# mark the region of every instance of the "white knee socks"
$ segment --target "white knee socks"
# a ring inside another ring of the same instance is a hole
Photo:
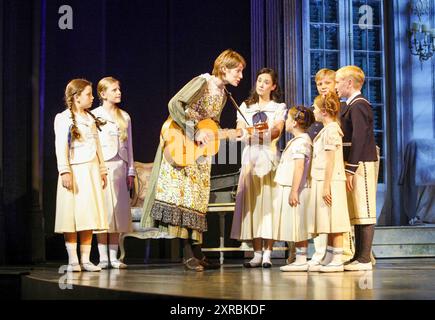
[[[262,251],[256,251],[255,250],[253,259],[250,260],[250,263],[261,264],[262,260]]]
[[[118,244],[110,244],[109,247],[109,251],[110,261],[113,262],[118,260],[117,258],[118,248]]]
[[[99,242],[98,246],[99,256],[99,261],[102,262],[108,262],[108,248],[107,244],[100,244]]]
[[[90,263],[90,259],[91,245],[80,245],[81,259],[81,263],[83,264]]]
[[[262,262],[265,263],[271,263],[271,256],[272,250],[264,250],[263,257],[263,258]]]
[[[77,243],[66,242],[65,244],[68,255],[68,264],[72,265],[77,264],[79,264],[79,261],[77,253]]]

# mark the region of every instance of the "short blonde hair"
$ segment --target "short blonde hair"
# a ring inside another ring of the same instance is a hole
[[[215,60],[213,69],[212,74],[217,77],[221,78],[224,74],[222,70],[222,67],[227,67],[225,68],[232,69],[237,68],[241,63],[244,69],[246,66],[246,62],[244,58],[238,53],[235,51],[231,49],[226,49],[228,50],[223,51]]]
[[[353,81],[354,85],[354,89],[360,89],[363,87],[365,80],[365,75],[362,69],[356,66],[347,66],[340,68],[336,73],[337,76],[347,78],[351,78]]]
[[[335,82],[335,80],[336,72],[330,69],[324,68],[323,68],[316,73],[315,80],[316,83],[322,79],[326,78],[330,78],[331,79]]]

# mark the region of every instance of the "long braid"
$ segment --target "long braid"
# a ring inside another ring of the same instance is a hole
[[[101,130],[101,126],[105,125],[106,123],[105,121],[101,120],[102,119],[96,117],[91,111],[86,109],[85,111],[93,118],[96,126],[99,131],[103,131]]]
[[[74,96],[81,93],[88,85],[92,87],[92,83],[84,79],[72,79],[68,84],[65,90],[64,100],[66,108],[70,111],[72,122],[69,132],[68,137],[68,141],[71,142],[75,139],[80,139],[81,135],[78,128],[74,111]]]
[[[72,123],[73,123],[71,127],[70,126],[69,141],[71,142],[75,139],[80,139],[81,135],[79,131],[77,126],[75,114],[73,110],[73,95],[70,96],[66,98],[66,103],[67,107],[69,110],[71,115]]]

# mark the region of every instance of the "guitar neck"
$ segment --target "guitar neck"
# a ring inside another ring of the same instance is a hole
[[[243,132],[241,128],[236,128],[238,129],[220,129],[218,133],[218,137],[220,140],[225,139],[235,140],[243,135]]]

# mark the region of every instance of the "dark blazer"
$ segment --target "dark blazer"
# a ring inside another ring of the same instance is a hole
[[[358,95],[353,100],[348,102],[348,104],[342,104],[340,116],[341,126],[344,134],[343,141],[343,150],[344,160],[346,163],[346,172],[353,174],[358,168],[359,162],[368,162],[377,161],[377,156],[374,132],[374,118],[371,104],[367,100],[363,95]]]

